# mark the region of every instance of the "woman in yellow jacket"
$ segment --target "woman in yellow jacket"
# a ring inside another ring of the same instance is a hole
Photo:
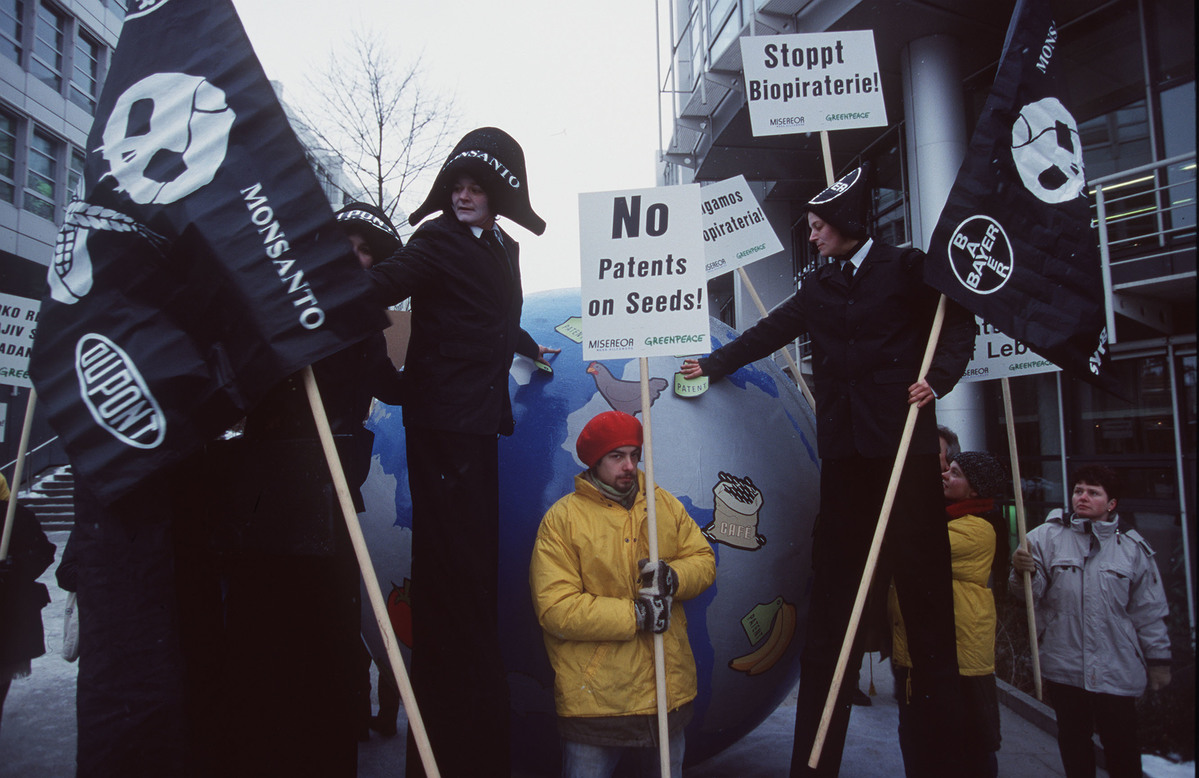
[[[593,418],[581,432],[575,449],[588,470],[575,477],[575,490],[554,504],[542,519],[533,550],[530,577],[534,607],[555,674],[555,701],[563,747],[563,777],[610,776],[625,749],[638,749],[638,757],[656,766],[657,736],[653,633],[663,634],[671,773],[680,777],[684,749],[683,730],[691,717],[691,703],[697,692],[696,667],[688,639],[685,612],[671,603],[696,597],[715,581],[715,563],[713,550],[679,500],[660,488],[655,490],[659,565],[648,565],[647,512],[644,478],[637,468],[642,440],[641,424],[633,417],[613,410]]]
[[[994,512],[994,498],[1002,493],[1006,480],[1004,468],[996,458],[984,452],[961,452],[942,475],[950,540],[958,660],[964,710],[961,778],[995,778],[998,772],[996,753],[1000,744],[999,714],[994,672],[996,612],[994,595],[989,587],[998,538],[1005,550],[998,558],[1006,560],[1006,532],[997,534],[993,521],[983,517]],[[907,650],[907,638],[893,581],[887,599],[892,625],[893,650],[892,665],[899,708],[899,736],[907,777],[928,775],[924,765],[927,758],[915,744],[933,741],[919,736],[918,730],[925,717],[921,716],[921,701],[911,694],[912,663]]]

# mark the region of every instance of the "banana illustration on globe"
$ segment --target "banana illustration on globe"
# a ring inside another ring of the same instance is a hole
[[[744,672],[751,676],[762,674],[775,665],[781,658],[790,644],[794,634],[797,619],[795,606],[784,601],[773,618],[770,632],[767,638],[757,649],[746,655],[730,660],[729,667],[737,672]]]

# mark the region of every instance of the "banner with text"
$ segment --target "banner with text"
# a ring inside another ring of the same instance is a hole
[[[694,184],[646,189],[579,194],[580,219],[583,356],[585,360],[678,355],[706,352],[710,348],[700,186]]]
[[[1060,35],[1047,0],[1019,0],[1013,13],[995,81],[978,120],[969,148],[931,238],[925,270],[925,282],[1078,377],[1119,396],[1121,389],[1111,371],[1102,270],[1087,188],[1082,136],[1068,93],[1070,60],[1087,42],[1073,38],[1074,54]]]
[[[752,131],[755,137],[817,131],[886,126],[887,120],[872,30],[862,30],[740,38],[742,59]]]
[[[781,251],[783,247],[743,175],[704,186],[701,191],[706,277],[710,279]]]
[[[230,0],[142,3],[126,15],[118,45],[112,56],[86,148],[82,198],[68,205],[50,265],[30,373],[52,429],[59,435],[79,481],[107,504],[157,473],[180,462],[242,418],[285,377],[380,330],[387,323],[381,306],[371,303],[369,281],[354,257]]]
[[[31,386],[28,370],[29,361],[33,346],[40,306],[40,301],[0,292],[0,384],[27,388]]]
[[[1056,365],[1033,351],[1026,345],[1005,334],[976,316],[976,333],[973,356],[960,381],[965,382],[977,382],[1016,377],[1060,370]]]

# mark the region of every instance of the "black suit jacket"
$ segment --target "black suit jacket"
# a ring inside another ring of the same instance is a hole
[[[470,229],[449,213],[423,223],[404,248],[368,271],[380,302],[389,306],[410,297],[412,301],[412,328],[404,369],[406,385],[404,426],[476,434],[511,434],[514,427],[508,388],[508,375],[514,352],[537,358],[539,346],[520,326],[523,297],[520,277],[518,244],[505,233],[503,237],[506,252],[473,235]]]
[[[842,458],[856,454],[868,457],[895,457],[908,409],[907,388],[916,382],[940,294],[923,282],[924,254],[916,249],[903,250],[875,242],[849,285],[834,261],[804,276],[798,292],[733,341],[700,361],[706,375],[715,380],[750,362],[764,358],[804,332],[810,333],[813,353],[814,398],[816,402],[818,448],[822,458]],[[972,315],[958,305],[947,300],[946,318],[927,380],[938,396],[944,396],[957,383],[972,355],[975,327]],[[935,415],[928,406],[919,413],[910,454],[938,453]]]

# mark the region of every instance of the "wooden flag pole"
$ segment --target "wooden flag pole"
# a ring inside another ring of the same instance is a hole
[[[1001,380],[1005,417],[1008,437],[1017,523],[1018,541],[1020,548],[1027,550],[1026,524],[1016,440],[1009,379],[1005,376]],[[1022,579],[1031,652],[1034,685],[1037,699],[1042,700],[1042,684],[1040,668],[1038,643],[1031,577],[1028,572],[1023,572]]]
[[[651,403],[648,380],[648,359],[642,356],[639,361],[640,374],[641,407],[643,431],[642,459],[645,469],[647,512],[647,535],[650,564],[656,565],[659,557],[656,517],[656,489],[653,470],[652,441],[650,411]],[[667,719],[667,705],[665,675],[665,660],[663,634],[653,633],[660,766],[662,778],[670,778],[670,755]]]
[[[831,157],[831,148],[829,138],[829,134],[827,130],[820,131],[820,137],[826,177],[826,186],[831,186],[834,182],[834,175]]]
[[[814,397],[802,375],[796,362],[784,347],[781,351],[792,370],[797,384],[813,411],[816,407]],[[737,269],[741,281],[745,286],[760,313],[763,318],[767,315],[767,311],[743,266]]]
[[[406,669],[402,659],[378,581],[352,500],[312,368],[308,365],[303,372],[304,383],[315,422],[349,534],[357,559],[371,606],[381,633],[382,640],[406,710],[409,724],[427,775],[431,778],[440,778],[428,737],[421,718]]]
[[[36,390],[31,387],[29,393],[14,469],[13,481],[11,485],[2,536],[0,536],[0,561],[7,558],[15,512],[18,500],[17,496],[23,476],[24,463],[29,440],[36,401]]]
[[[836,704],[836,700],[843,680],[866,599],[873,577],[887,526],[919,411],[919,405],[912,403],[909,407],[897,454],[883,502],[845,635],[808,763],[809,768],[816,769]],[[929,370],[943,323],[947,299],[941,294],[919,373],[921,381]]]

